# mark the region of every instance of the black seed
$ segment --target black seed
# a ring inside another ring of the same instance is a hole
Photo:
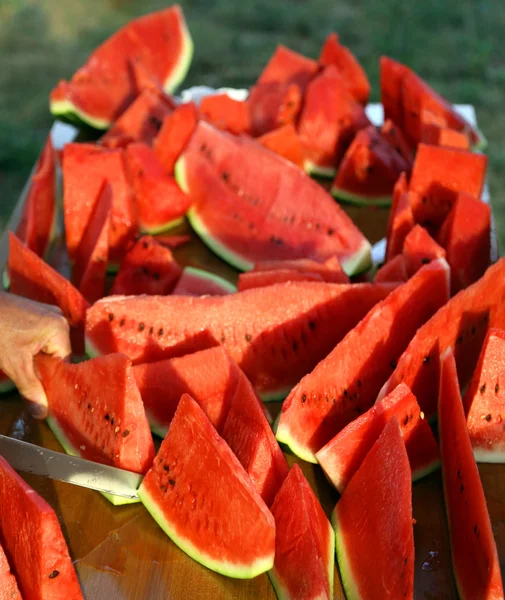
[[[430,361],[430,356],[428,355],[429,356],[425,356],[423,360],[423,363],[428,364]]]
[[[298,347],[298,345],[296,341],[293,341],[292,346],[293,351],[296,352]]]
[[[123,438],[126,438],[130,433],[130,431],[128,430],[124,430],[122,434]]]
[[[358,414],[361,414],[361,408],[358,406],[356,406],[355,409]]]
[[[149,246],[147,241],[143,241],[143,245],[142,243],[144,249],[147,249],[148,247]]]
[[[328,232],[327,232],[329,236],[330,236],[334,235],[335,231],[333,228],[328,229]]]
[[[499,385],[500,384],[496,383],[495,388],[495,394],[498,394],[499,390]]]
[[[460,335],[456,340],[456,344],[458,344],[462,343],[463,339],[463,335]]]
[[[120,321],[119,325],[120,325],[121,328],[125,323],[125,319],[123,317]]]
[[[154,128],[158,130],[160,129],[162,124],[161,120],[154,116],[151,116],[150,119],[149,119]]]
[[[463,493],[464,489],[464,485],[465,484],[461,483],[460,488],[460,493]]]
[[[245,334],[245,338],[247,342],[251,342],[252,340],[252,336],[249,334]]]
[[[371,174],[375,171],[374,170],[373,166],[370,165],[366,167],[366,170],[367,174]]]
[[[109,313],[108,318],[109,322],[113,321],[114,317],[113,313]]]
[[[224,181],[228,181],[229,179],[229,173],[225,171],[224,171],[221,176]]]
[[[485,418],[485,420],[489,422],[490,421],[492,417],[491,414],[487,414]]]
[[[141,271],[142,271],[144,275],[149,275],[149,270],[144,265],[142,268],[141,266]]]
[[[154,272],[152,275],[152,276],[155,280],[159,280],[160,278],[160,276],[158,272]]]
[[[163,467],[166,472],[169,472],[170,470],[170,469],[169,465],[164,465],[164,467]]]
[[[406,415],[403,421],[403,424],[406,426],[408,423],[409,419],[409,415]]]
[[[159,337],[163,336],[164,332],[163,328],[160,328],[158,331],[158,335]]]
[[[309,321],[308,326],[309,324],[309,329],[313,331],[316,327],[316,323],[314,321],[310,320]]]
[[[49,579],[53,579],[59,576],[59,574],[60,574],[58,570],[53,570],[49,575]]]
[[[107,413],[104,418],[105,418],[105,420],[109,421],[110,419],[110,415]]]
[[[484,385],[483,383],[479,389],[479,392],[482,394],[484,394],[486,390],[486,385],[484,382]]]
[[[421,261],[422,264],[428,264],[430,261],[430,259],[428,258],[423,258]]]
[[[390,365],[393,370],[396,369],[396,361],[390,361]]]
[[[112,427],[114,424],[114,418],[112,418],[111,421],[110,420]]]
[[[224,333],[221,337],[221,343],[224,343],[226,340]]]
[[[405,566],[407,562],[407,558],[405,558],[403,562],[403,563]]]
[[[474,531],[473,529],[475,535],[477,534],[478,528],[477,523],[474,527]]]
[[[475,335],[476,331],[476,327],[474,326],[472,326],[471,333],[473,335]]]
[[[167,487],[163,485],[160,485],[160,490],[165,493],[167,491]]]
[[[461,478],[461,473],[460,469],[458,469],[457,474],[458,478],[462,479]]]
[[[174,486],[176,482],[175,481],[174,479],[170,479],[169,482],[170,485]]]
[[[207,148],[206,149],[206,144],[204,143],[202,143],[200,147],[200,151],[203,152],[205,152]]]
[[[345,388],[343,392],[344,396],[344,397],[348,397],[348,390],[346,389]]]
[[[154,331],[154,328],[151,326],[149,330],[149,334],[152,335]]]
[[[144,323],[140,322],[142,323],[139,323],[138,328],[139,332],[142,332],[143,331],[145,327]]]
[[[425,206],[427,204],[428,200],[426,196],[423,196],[422,198],[422,202]]]
[[[92,409],[91,408],[91,404],[89,402],[88,404],[88,410]]]
[[[302,403],[305,403],[306,401],[306,395],[304,392],[301,397]]]

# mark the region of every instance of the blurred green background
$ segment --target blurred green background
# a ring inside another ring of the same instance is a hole
[[[378,100],[378,56],[386,54],[408,64],[451,101],[475,104],[480,127],[489,141],[489,180],[501,247],[505,247],[505,51],[505,3],[501,0],[265,0],[241,2],[234,0],[182,0],[182,4],[195,44],[195,57],[185,85],[196,84],[246,86],[254,81],[279,42],[315,58],[327,34],[334,30],[359,58],[369,75],[373,88],[372,100]],[[93,48],[132,17],[167,6],[166,2],[157,0],[0,0],[0,224],[5,222],[37,156],[51,122],[48,106],[48,93],[60,78],[68,78],[85,60]]]

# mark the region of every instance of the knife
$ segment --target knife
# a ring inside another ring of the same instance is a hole
[[[131,499],[138,499],[137,490],[143,478],[142,475],[110,466],[104,465],[77,457],[54,451],[20,440],[0,435],[0,453],[15,470],[34,474],[92,489],[102,492]]]

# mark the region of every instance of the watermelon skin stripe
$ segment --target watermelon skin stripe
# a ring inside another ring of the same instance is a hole
[[[62,118],[69,121],[76,123],[82,122],[98,130],[106,130],[111,126],[112,122],[107,119],[100,119],[82,111],[68,99],[51,102],[50,108],[53,116]]]
[[[345,591],[346,600],[362,600],[355,581],[351,575],[351,569],[344,543],[344,537],[341,531],[340,525],[336,510],[334,510],[332,514],[332,523],[335,533],[335,545],[338,564],[343,586]]]
[[[368,206],[389,207],[392,203],[392,196],[385,196],[369,197],[356,194],[343,190],[334,186],[331,189],[331,194],[336,198],[345,203],[360,206]]]

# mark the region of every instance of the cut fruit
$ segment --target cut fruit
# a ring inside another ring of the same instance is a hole
[[[210,272],[192,267],[185,267],[182,272],[172,293],[176,295],[197,296],[209,295],[214,296],[219,296],[234,293],[238,290],[232,283],[221,277]]]
[[[192,226],[207,245],[226,261],[242,270],[250,270],[257,261],[273,259],[312,258],[321,262],[335,255],[339,259],[345,272],[350,274],[364,270],[370,263],[370,245],[344,212],[320,186],[292,164],[245,137],[238,139],[200,122],[186,150],[176,165],[176,176],[181,188],[190,195],[193,205],[188,214]]]
[[[92,354],[121,351],[131,358],[134,363],[150,362],[181,355],[222,344],[252,382],[257,392],[270,398],[282,398],[301,377],[312,369],[365,314],[376,303],[386,297],[392,285],[356,284],[346,285],[300,282],[276,285],[223,296],[210,296],[196,297],[174,296],[112,297],[100,300],[87,312],[87,330],[88,352]]]
[[[375,306],[317,366],[297,384],[283,404],[276,436],[279,441],[289,446],[295,454],[306,461],[316,463],[315,453],[321,448],[349,423],[372,406],[381,387],[394,368],[398,359],[419,327],[424,323],[446,303],[449,297],[449,269],[445,260],[441,259],[423,267],[415,276],[392,292],[385,300]]]
[[[191,199],[183,193],[173,178],[168,175],[151,148],[144,143],[133,143],[126,148],[125,154],[128,176],[135,194],[135,203],[138,227],[141,232],[152,234],[162,232],[180,223],[191,204]]]
[[[304,476],[299,466],[295,462],[277,495],[271,509],[276,525],[276,539],[275,560],[273,569],[268,573],[278,598],[282,600],[333,600],[335,540],[333,529],[324,512],[319,501]]]
[[[338,165],[347,149],[358,131],[370,125],[369,121],[362,106],[351,96],[341,75],[336,66],[329,66],[311,80],[307,88],[298,127],[299,136],[303,147],[305,158],[305,169],[310,173],[334,176]]]
[[[155,295],[165,295],[171,293],[182,272],[181,268],[176,261],[169,249],[150,236],[141,236],[126,255],[116,276],[110,294],[127,295],[138,295],[142,294]]]
[[[318,63],[280,44],[277,48],[262,72],[257,81],[258,84],[275,83],[285,83],[298,85],[303,92],[309,82],[318,70]]]
[[[0,546],[0,600],[22,600],[16,578],[12,571],[1,543]]]
[[[409,274],[405,255],[401,254],[402,255],[397,255],[388,262],[383,265],[377,272],[374,278],[374,283],[395,282],[406,282],[409,278]]]
[[[142,482],[138,493],[144,505],[168,536],[185,552],[192,558],[210,569],[227,576],[239,578],[252,578],[272,568],[274,560],[275,544],[275,525],[273,517],[255,489],[249,477],[226,443],[219,436],[198,404],[189,395],[183,394],[168,433],[162,444],[152,467]]]
[[[171,115],[165,118],[160,130],[153,143],[153,150],[159,161],[168,174],[173,174],[175,163],[185,148],[196,127],[198,120],[198,112],[194,102],[179,105]]]
[[[400,384],[396,389],[366,412],[348,425],[316,453],[316,457],[327,477],[341,494],[380,435],[386,423],[396,414],[407,451],[414,481],[434,471],[440,465],[438,447],[430,427],[419,407],[417,400],[406,385]]]
[[[393,195],[393,201],[389,216],[387,230],[386,254],[385,257],[387,262],[397,255],[402,253],[403,246],[405,237],[413,227],[415,222],[410,204],[410,195],[407,190],[407,178],[405,173],[402,173],[394,186]]]
[[[413,531],[411,469],[397,419],[393,416],[367,455],[333,511],[333,521],[336,537],[336,549],[339,568],[347,599],[383,600],[414,599],[414,535]]]
[[[425,264],[438,258],[446,258],[446,252],[430,235],[424,228],[419,225],[415,225],[405,238],[403,246],[403,253],[408,269],[409,277],[415,273]],[[451,269],[451,278],[453,274],[452,267],[449,262]]]
[[[191,237],[186,234],[181,235],[156,235],[153,239],[160,244],[170,249],[174,249],[191,241]]]
[[[402,172],[409,172],[409,165],[403,158],[377,131],[374,126],[370,126],[358,132],[343,158],[332,186],[331,193],[340,200],[354,204],[389,206],[392,201],[393,189]]]
[[[381,134],[396,151],[402,156],[409,166],[411,168],[414,162],[413,153],[410,148],[401,131],[390,119],[387,119],[382,126],[380,130]]]
[[[319,63],[324,66],[332,65],[336,67],[342,78],[347,88],[356,101],[364,105],[368,103],[370,92],[370,84],[364,70],[352,52],[346,47],[340,44],[338,35],[332,32],[327,38],[321,50],[319,58]]]
[[[452,292],[455,293],[473,283],[482,276],[491,263],[491,209],[489,205],[467,194],[462,193],[457,195],[456,199],[438,234],[438,241],[445,247],[447,254],[447,259],[451,268],[451,278]]]
[[[411,204],[415,220],[423,226],[427,223],[438,228],[442,223],[453,205],[459,192],[464,192],[480,199],[484,183],[487,163],[487,157],[484,155],[461,150],[419,144],[411,177],[409,190],[417,192],[419,201]]]
[[[201,117],[218,128],[228,131],[233,134],[250,133],[251,127],[248,102],[235,100],[226,94],[215,94],[204,97],[200,103],[199,110]]]
[[[384,108],[384,121],[390,120],[395,124],[401,128],[403,125],[403,107],[401,97],[401,85],[403,77],[409,72],[408,67],[386,56],[380,56],[380,96],[381,102]]]
[[[263,405],[243,372],[239,371],[237,385],[221,435],[230,447],[250,477],[257,491],[267,506],[271,506],[278,491],[289,472],[288,464],[266,417]]]
[[[441,127],[437,125],[423,123],[421,133],[421,142],[431,145],[455,148],[466,150],[470,150],[470,141],[468,135],[464,132],[457,131],[446,127]]]
[[[56,514],[49,504],[34,491],[10,466],[0,455],[0,504],[2,508],[0,515],[0,535],[13,569],[17,574],[19,589],[25,599],[63,598],[67,600],[83,600],[77,577]],[[4,593],[5,589],[1,587],[0,593]]]
[[[201,407],[217,431],[221,433],[237,388],[239,369],[221,345],[208,349],[174,358],[152,363],[141,364],[134,366],[134,374],[152,430],[161,437],[165,437],[181,397],[185,393],[189,393]]]
[[[79,291],[67,280],[28,248],[24,246],[14,234],[9,232],[9,256],[8,265],[10,277],[10,291],[14,294],[43,303],[58,306],[67,320],[72,330],[72,349],[78,356],[84,352],[84,325],[88,303]]]
[[[288,124],[295,125],[302,105],[302,93],[299,85],[280,82],[271,82],[257,85],[251,88],[247,101],[250,116],[251,132],[254,137],[261,136],[280,127]]]
[[[503,399],[503,392],[505,388],[505,330],[490,328],[482,347],[478,363],[469,386],[464,397],[464,404],[468,429],[473,450],[477,462],[505,462],[505,425],[502,418],[505,413],[505,403]]]
[[[499,560],[483,489],[468,433],[460,393],[455,359],[452,351],[449,347],[440,357],[439,420],[439,431],[444,493],[450,533],[452,562],[459,597],[464,600],[483,599],[487,600],[504,599],[504,594]]]
[[[278,128],[266,133],[259,137],[257,141],[270,150],[301,168],[303,167],[303,151],[299,136],[292,124],[287,124]]]
[[[436,401],[439,382],[439,357],[442,350],[451,346],[455,352],[460,383],[463,389],[469,381],[475,368],[483,341],[489,327],[505,328],[505,306],[502,299],[505,295],[505,258],[492,265],[481,279],[452,298],[428,321],[417,331],[399,360],[395,370],[379,394],[379,400],[402,382],[409,386],[426,416],[430,418],[436,415]]]
[[[34,361],[48,399],[48,423],[67,453],[100,463],[139,473],[145,473],[150,468],[155,454],[152,438],[139,391],[135,382],[131,362],[122,354],[112,354],[76,364],[69,364],[60,359],[41,354]],[[115,504],[128,503],[132,501],[121,497],[105,495]]]
[[[189,68],[193,53],[193,44],[181,8],[177,5],[137,18],[127,24],[94,50],[85,64],[73,76],[70,82],[61,80],[50,96],[50,109],[53,116],[79,120],[98,129],[106,129],[119,117],[135,98],[137,87],[135,77],[131,75],[132,62],[145,69],[146,73],[162,85],[166,92],[172,92],[184,78]]]

